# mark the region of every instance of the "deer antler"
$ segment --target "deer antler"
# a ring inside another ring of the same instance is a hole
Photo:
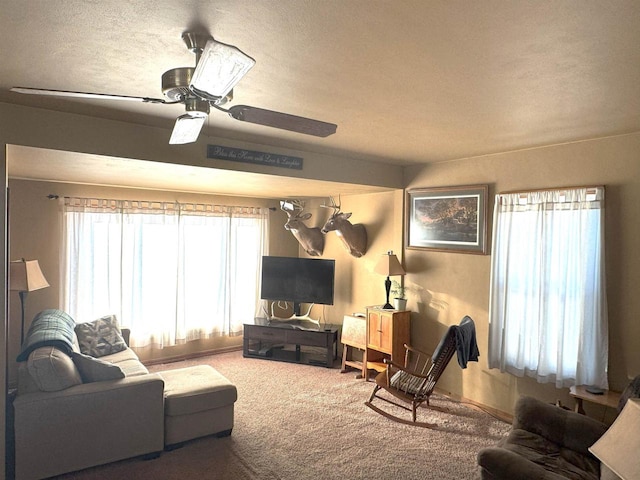
[[[280,206],[282,210],[286,212],[303,211],[305,204],[305,202],[301,200],[285,200],[280,202]]]
[[[321,205],[321,207],[330,208],[334,209],[334,214],[339,212],[341,207],[341,206],[339,203],[337,206],[334,199],[331,195],[329,198],[331,205]]]
[[[280,203],[280,209],[288,213],[293,211],[293,205],[288,201],[282,201],[282,200],[278,203]]]
[[[299,215],[304,209],[305,202],[301,200],[288,200],[284,201],[280,201],[280,206],[281,210],[285,211],[290,218],[292,214]]]
[[[305,202],[302,200],[291,200],[290,202],[293,206],[294,209],[298,210],[303,211],[305,206]]]

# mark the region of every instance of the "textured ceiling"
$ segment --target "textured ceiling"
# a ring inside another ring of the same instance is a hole
[[[236,88],[233,104],[246,104],[314,118],[338,124],[337,134],[323,139],[238,122],[215,110],[210,115],[204,131],[213,136],[349,157],[401,164],[426,163],[631,132],[640,130],[640,1],[518,1],[244,0],[190,1],[181,0],[91,1],[3,0],[0,18],[0,101],[23,104],[158,126],[167,127],[167,140],[176,117],[184,112],[182,107],[109,101],[55,99],[22,95],[8,91],[13,85],[140,96],[161,97],[160,77],[167,69],[193,65],[194,58],[180,39],[184,30],[206,29],[219,41],[235,45],[258,61]]]

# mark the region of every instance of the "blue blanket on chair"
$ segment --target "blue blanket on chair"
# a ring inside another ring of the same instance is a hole
[[[17,358],[19,362],[27,360],[30,353],[37,348],[45,346],[53,346],[69,354],[73,349],[74,340],[75,334],[74,330],[75,322],[68,314],[60,310],[52,309],[42,311],[35,316],[23,343],[21,351]]]

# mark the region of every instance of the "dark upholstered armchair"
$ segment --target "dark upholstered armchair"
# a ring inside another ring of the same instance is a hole
[[[587,449],[600,438],[607,429],[606,425],[590,418],[529,397],[521,397],[516,405],[512,430],[497,446],[481,450],[478,455],[478,463],[481,469],[481,478],[485,480],[504,479],[558,480],[563,479],[600,480],[600,463]]]
[[[480,451],[477,457],[481,478],[485,480],[560,480],[565,479],[588,480],[619,480],[619,477],[592,455],[588,450],[607,430],[609,426],[585,416],[530,397],[521,397],[516,404],[512,430],[494,447],[486,448]],[[628,399],[640,397],[640,374],[629,383],[623,392],[617,409],[619,414],[623,409]]]

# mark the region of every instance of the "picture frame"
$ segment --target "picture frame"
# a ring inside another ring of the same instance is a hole
[[[488,208],[487,203],[488,185],[471,185],[466,186],[423,188],[408,190],[406,194],[405,236],[407,249],[417,249],[446,252],[486,255],[488,251],[487,238],[487,222]]]

